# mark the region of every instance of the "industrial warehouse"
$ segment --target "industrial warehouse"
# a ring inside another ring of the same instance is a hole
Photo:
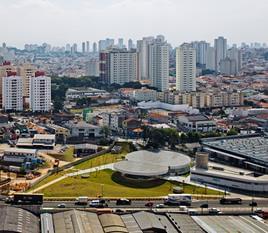
[[[143,150],[141,151],[136,151],[131,153],[127,155],[125,160],[114,164],[114,170],[118,171],[127,176],[136,177],[145,177],[149,178],[166,175],[168,174],[173,175],[180,175],[189,172],[190,168],[191,158],[183,154],[175,152],[162,150],[156,151],[147,151]]]
[[[212,139],[206,139],[202,141],[203,150],[210,153],[210,158],[215,160],[221,162],[234,166],[241,167],[260,173],[268,173],[268,138],[257,134],[252,135],[238,136],[228,137],[224,137]]]
[[[41,214],[40,217],[33,214],[26,210],[19,208],[5,206],[0,208],[1,213],[0,220],[0,232],[25,233],[113,233],[188,233],[223,232],[252,232],[259,233],[268,232],[268,224],[249,216],[234,216],[230,215],[212,216],[191,216],[185,213],[156,213],[145,211],[123,213],[119,214],[113,213],[104,213],[100,214],[83,210],[66,210],[62,211],[58,210],[51,213],[46,212]]]
[[[218,164],[212,166],[209,162],[209,154],[200,152],[196,154],[196,166],[191,169],[191,178],[190,176],[191,181],[211,186],[223,188],[224,190],[240,192],[246,194],[252,194],[266,197],[268,192],[268,175],[254,176],[254,172],[229,166]]]

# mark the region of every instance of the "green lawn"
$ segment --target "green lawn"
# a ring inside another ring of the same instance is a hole
[[[91,159],[79,164],[73,167],[76,169],[82,170],[94,167],[96,167],[107,164],[117,162],[115,161],[122,160],[122,156],[125,156],[122,154],[117,154],[107,153],[102,155]]]
[[[48,154],[51,156],[62,161],[70,162],[74,161],[74,147],[72,146],[68,148],[62,153],[54,154]]]
[[[90,159],[75,166],[74,167],[75,170],[79,169],[80,170],[86,169],[99,166],[102,165],[116,162],[116,161],[120,160],[128,153],[132,151],[132,149],[128,143],[118,143],[116,144],[122,146],[122,150],[120,154],[116,154],[108,153],[101,155],[95,158]],[[74,170],[70,169],[69,169],[50,176],[45,179],[33,187],[28,191],[30,191],[35,188],[37,188],[45,184],[50,182],[59,177],[62,176],[67,173],[74,172]],[[66,157],[68,158],[70,156],[69,153]]]
[[[48,183],[62,176],[67,173],[74,172],[75,172],[74,170],[71,169],[57,173],[54,174],[49,176],[45,179],[40,182],[28,190],[30,192],[34,189],[35,189],[42,186],[43,185]]]
[[[99,196],[110,197],[153,197],[164,196],[172,192],[172,186],[181,186],[183,185],[176,182],[161,181],[157,181],[156,186],[150,182],[146,183],[142,182],[137,182],[135,188],[134,182],[128,183],[125,179],[120,180],[120,184],[114,181],[115,180],[119,181],[118,179],[119,177],[111,170],[104,170],[91,173],[89,178],[81,178],[80,176],[67,178],[44,189],[40,191],[43,192],[46,197],[67,197],[84,196],[95,197]],[[221,194],[217,191],[211,190],[190,185],[184,185],[184,192],[186,193],[205,194],[209,194],[214,195]]]

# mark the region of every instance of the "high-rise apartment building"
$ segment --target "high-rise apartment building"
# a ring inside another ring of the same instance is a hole
[[[128,42],[128,50],[130,50],[134,48],[133,42],[132,39],[129,39]]]
[[[98,52],[97,43],[95,41],[93,44],[93,53],[97,53]]]
[[[218,37],[218,38],[214,40],[215,56],[215,61],[216,71],[219,72],[220,72],[220,61],[226,58],[227,56],[227,39],[226,39],[223,37]]]
[[[99,52],[103,51],[110,48],[114,46],[114,39],[110,39],[108,38],[104,40],[100,40],[99,43]]]
[[[4,61],[0,67],[0,107],[1,109],[3,105],[2,100],[2,81],[3,77],[6,77],[7,75],[7,73],[14,72],[12,73],[16,72],[16,67],[15,67],[11,64],[12,63],[8,61]]]
[[[86,52],[89,53],[90,51],[90,42],[88,40],[86,43]]]
[[[99,59],[95,58],[91,58],[89,61],[89,62],[86,63],[86,75],[90,76],[99,77],[100,72],[99,71]]]
[[[118,47],[119,49],[123,49],[124,47],[124,42],[123,38],[119,38],[118,41]]]
[[[191,43],[193,47],[194,49],[195,47],[196,53],[196,60],[197,64],[198,64],[205,67],[207,59],[207,52],[209,45],[210,44],[205,41],[196,41]],[[214,58],[215,60],[215,55]]]
[[[234,46],[228,50],[227,53],[228,58],[229,58],[235,61],[236,65],[235,74],[239,73],[242,67],[242,55],[241,50]]]
[[[160,37],[159,35],[158,39],[153,40],[148,46],[148,76],[150,81],[150,85],[156,88],[161,91],[165,91],[165,90],[169,89],[169,46],[162,36]]]
[[[71,52],[71,45],[70,44],[66,44],[65,48],[66,52]]]
[[[185,43],[176,49],[176,89],[180,91],[196,91],[196,50],[189,44]]]
[[[71,53],[73,54],[77,53],[78,49],[76,48],[78,47],[76,43],[74,43],[71,48]]]
[[[210,70],[215,71],[216,67],[215,66],[215,49],[214,47],[210,47],[210,45],[207,49],[206,56],[206,69]]]
[[[23,90],[24,104],[28,105],[29,104],[30,88],[30,79],[35,76],[36,69],[33,65],[29,64],[24,64],[18,68],[18,75],[22,78],[23,82]]]
[[[44,72],[37,71],[36,73],[35,71],[35,76],[30,78],[30,109],[34,112],[49,112],[51,109],[51,78],[46,76],[45,76]]]
[[[86,51],[86,43],[84,42],[82,42],[82,53],[84,54]]]
[[[145,37],[141,40],[138,40],[137,43],[138,61],[138,79],[141,80],[148,80],[149,78],[149,45],[154,39],[154,37]]]
[[[125,49],[122,50],[118,49],[112,49],[110,50],[101,52],[100,55],[100,77],[103,82],[112,84],[113,83],[119,84],[122,85],[125,83],[138,80],[137,79],[137,54],[135,50],[129,51]]]
[[[3,105],[3,109],[6,111],[23,111],[23,81],[21,77],[17,76],[16,72],[8,72],[6,76],[2,78],[2,91]]]
[[[235,59],[232,59],[228,57],[225,57],[227,58],[221,60],[220,63],[220,68],[221,74],[226,75],[236,75],[237,73],[237,63]]]

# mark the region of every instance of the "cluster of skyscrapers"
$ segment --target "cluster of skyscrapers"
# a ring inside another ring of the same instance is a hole
[[[44,72],[39,71],[31,65],[24,65],[17,67],[13,66],[10,62],[4,62],[0,67],[0,107],[6,111],[18,111],[29,110],[35,112],[49,112],[51,109],[51,78],[46,76]]]
[[[136,49],[134,49],[132,40],[129,40],[128,49],[123,45],[123,39],[119,39],[117,45],[114,45],[114,39],[100,40],[99,45],[100,52],[99,67],[100,77],[103,82],[110,83],[122,84],[133,81],[139,81],[147,83],[161,91],[166,91],[169,87],[169,64],[171,47],[162,35],[155,37],[145,37],[141,40],[137,41]],[[214,48],[210,44],[204,41],[185,43],[176,49],[176,89],[180,91],[196,91],[196,82],[197,68],[225,75],[236,75],[240,71],[242,64],[242,58],[240,50],[235,46],[229,49],[227,47],[227,40],[221,36],[214,40]]]
[[[169,54],[170,46],[165,40],[164,36],[157,36],[156,38],[152,37],[146,37],[141,40],[137,41],[137,48],[133,50],[133,43],[129,39],[128,48],[129,49],[110,46],[100,52],[100,77],[103,82],[108,83],[116,83],[121,85],[127,82],[135,81],[139,80],[140,81],[147,82],[152,86],[157,88],[162,91],[168,89],[169,77]]]

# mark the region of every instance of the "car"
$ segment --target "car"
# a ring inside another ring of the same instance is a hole
[[[208,205],[208,203],[204,203],[200,205],[200,207],[201,209],[210,207]]]
[[[253,207],[257,207],[257,202],[255,201],[253,201],[249,203],[249,206]]]
[[[57,205],[57,208],[66,208],[66,204],[65,203],[61,203]]]
[[[254,212],[254,213],[259,214],[263,213],[263,210],[261,208],[257,208]]]
[[[125,211],[121,209],[117,209],[116,208],[115,213],[125,213]]]
[[[166,206],[163,204],[158,204],[157,203],[156,208],[164,208]]]
[[[198,214],[198,210],[196,209],[188,209],[188,211],[187,211],[189,215],[194,215]]]
[[[155,203],[151,202],[148,202],[144,205],[147,207],[151,207],[149,208],[153,207],[153,204]]]
[[[131,205],[131,200],[125,198],[121,198],[116,201],[116,205]]]
[[[92,200],[89,205],[90,207],[101,208],[108,207],[108,205],[105,201],[104,199],[98,199],[96,200]]]
[[[208,210],[209,214],[220,214],[221,212],[219,209],[215,208],[211,208]]]

